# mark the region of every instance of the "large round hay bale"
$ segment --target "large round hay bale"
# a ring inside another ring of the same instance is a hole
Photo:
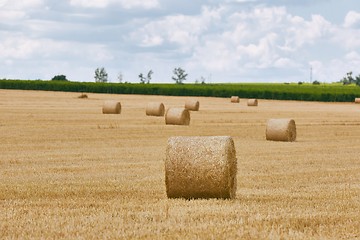
[[[291,142],[296,140],[296,125],[294,120],[292,119],[269,119],[267,123],[266,132],[266,138],[267,140],[278,141],[287,141]]]
[[[247,104],[249,106],[258,106],[258,100],[256,99],[248,99]]]
[[[232,96],[231,99],[231,103],[239,103],[240,102],[240,98],[237,96]]]
[[[360,103],[360,98],[355,98],[355,103],[358,103],[356,104]]]
[[[195,100],[186,100],[185,105],[185,109],[187,109],[191,111],[199,111],[199,101]]]
[[[173,125],[189,125],[190,123],[190,115],[189,110],[188,110],[184,108],[169,108],[166,113],[165,116],[165,122],[168,126],[168,124]]]
[[[117,101],[113,100],[109,100],[104,102],[102,110],[103,114],[120,114],[121,112],[121,103]]]
[[[165,170],[165,175],[166,193],[169,198],[184,198],[188,199],[197,198],[235,198],[237,182],[236,180],[237,170],[237,164],[236,153],[234,143],[232,138],[227,136],[214,136],[212,137],[172,137],[168,139],[168,143],[166,151]]]
[[[165,110],[164,104],[163,103],[155,102],[149,102],[147,105],[146,111],[146,115],[149,116],[164,116]]]

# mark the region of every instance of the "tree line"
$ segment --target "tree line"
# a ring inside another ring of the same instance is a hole
[[[185,80],[186,80],[188,75],[185,70],[180,67],[176,67],[178,68],[174,68],[173,73],[172,80],[177,84],[183,84]],[[107,83],[108,81],[108,75],[104,67],[96,68],[94,78],[96,83]],[[154,74],[153,70],[149,70],[147,74],[140,73],[138,76],[140,84],[148,84],[150,83],[152,79],[152,75]],[[121,72],[120,72],[118,76],[119,83],[122,83],[123,79],[123,76]],[[205,80],[202,76],[203,82],[204,84]]]

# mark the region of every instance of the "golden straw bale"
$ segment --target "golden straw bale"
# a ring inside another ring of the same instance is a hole
[[[248,99],[247,104],[249,106],[258,106],[258,100],[256,99]]]
[[[88,95],[84,93],[82,93],[82,94],[77,97],[80,98],[84,98],[82,99],[87,98],[88,98]]]
[[[355,98],[355,103],[358,103],[356,104],[360,103],[360,98]]]
[[[166,113],[165,116],[165,122],[166,124],[175,125],[189,125],[190,123],[190,111],[184,108],[169,108]]]
[[[165,112],[165,108],[163,103],[155,102],[149,102],[147,105],[146,111],[146,115],[149,116],[164,116]]]
[[[278,141],[287,141],[291,142],[296,140],[296,125],[294,120],[292,119],[269,119],[267,123],[266,132],[266,138],[267,140]]]
[[[187,100],[185,103],[185,109],[187,109],[193,111],[199,111],[199,101],[193,100]]]
[[[236,152],[233,139],[228,136],[214,136],[210,137],[169,137],[166,151],[165,170],[165,175],[166,193],[169,198],[184,198],[188,199],[197,198],[235,198],[237,182],[236,178],[237,172],[237,165]]]
[[[240,102],[240,98],[237,96],[232,96],[231,99],[231,103],[239,103]]]
[[[102,110],[103,114],[120,114],[121,112],[121,103],[117,101],[113,100],[109,100],[104,102]]]

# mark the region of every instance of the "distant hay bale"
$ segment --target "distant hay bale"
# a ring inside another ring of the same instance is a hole
[[[258,100],[256,99],[248,99],[247,104],[249,106],[258,106]]]
[[[163,103],[155,102],[149,102],[147,105],[146,111],[146,115],[149,116],[164,116],[165,112],[165,108]]]
[[[193,100],[187,100],[185,103],[185,109],[187,109],[191,111],[199,111],[199,101]]]
[[[296,140],[296,125],[294,120],[292,119],[269,119],[267,123],[266,132],[266,138],[267,140],[278,141],[286,141],[291,142]]]
[[[211,137],[169,137],[166,151],[165,170],[165,179],[166,191],[168,198],[184,198],[188,199],[197,198],[235,198],[237,182],[236,180],[237,170],[237,163],[235,146],[232,138],[228,136],[215,136]]]
[[[360,98],[355,98],[355,103],[358,103],[356,104],[360,103]]]
[[[109,100],[104,102],[102,110],[103,114],[120,114],[121,112],[121,103],[117,101],[111,100]]]
[[[239,103],[240,101],[239,97],[237,96],[232,96],[231,99],[231,103]]]
[[[189,125],[190,123],[190,115],[189,110],[188,110],[184,108],[169,108],[166,113],[165,116],[165,123],[168,125]]]
[[[77,97],[79,98],[88,98],[88,95],[83,93],[79,96]]]

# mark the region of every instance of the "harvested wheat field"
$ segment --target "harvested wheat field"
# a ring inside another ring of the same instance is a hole
[[[360,107],[353,103],[329,103],[261,100],[261,104],[256,108],[246,106],[246,100],[234,105],[226,98],[197,98],[201,103],[201,112],[191,112],[190,126],[166,125],[164,118],[144,117],[144,106],[149,102],[161,102],[168,107],[182,107],[186,97],[89,94],[87,99],[78,99],[78,93],[0,90],[0,239],[208,239],[355,239],[360,237]],[[191,200],[167,198],[165,183],[165,157],[168,138],[174,136],[231,136],[235,142],[237,165],[236,199],[201,199]],[[297,138],[295,142],[283,142],[267,141],[265,137],[266,123],[270,118],[290,118],[296,121]],[[122,109],[121,114],[102,114],[103,102],[111,99],[121,101]]]

